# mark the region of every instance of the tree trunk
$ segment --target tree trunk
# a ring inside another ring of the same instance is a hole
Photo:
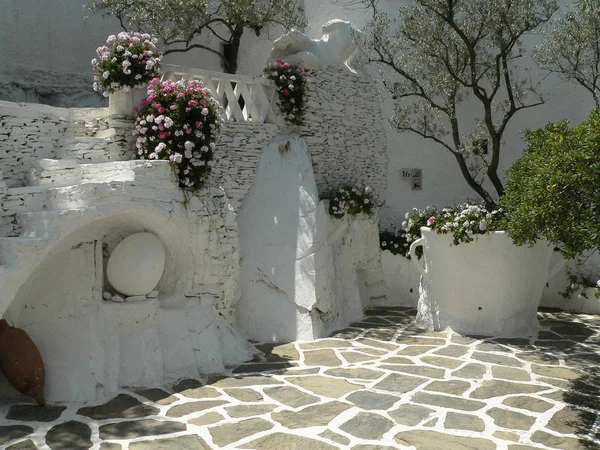
[[[237,25],[235,28],[233,33],[229,42],[223,44],[223,65],[225,72],[233,74],[237,73],[238,63],[238,58],[239,48],[244,29],[243,25]]]

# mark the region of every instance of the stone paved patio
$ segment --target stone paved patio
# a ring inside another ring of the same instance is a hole
[[[547,312],[538,314],[542,327],[537,340],[469,338],[452,333],[423,332],[412,325],[414,310],[390,308],[367,311],[368,318],[319,341],[281,345],[261,345],[266,358],[234,368],[231,376],[200,381],[186,380],[171,388],[125,391],[110,402],[96,407],[55,406],[44,409],[29,405],[0,405],[0,414],[6,418],[0,426],[0,447],[12,450],[39,449],[66,450],[91,449],[112,450],[271,449],[275,450],[376,449],[410,448],[438,450],[469,449],[600,449],[600,317]]]

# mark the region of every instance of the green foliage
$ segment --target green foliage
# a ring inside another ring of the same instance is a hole
[[[540,65],[549,71],[562,75],[565,79],[577,83],[591,93],[597,107],[600,107],[600,2],[596,0],[580,0],[576,5],[559,18],[547,32],[543,43],[534,49],[535,58]]]
[[[380,231],[380,249],[383,251],[388,250],[394,255],[400,255],[405,257],[411,259],[409,252],[410,247],[410,243],[407,238],[404,230],[386,230]],[[418,249],[422,252],[422,248]]]
[[[482,0],[415,0],[401,7],[396,17],[379,10],[375,0],[361,0],[374,10],[373,19],[366,28],[365,50],[370,60],[380,66],[384,74],[387,88],[397,104],[391,123],[397,130],[411,132],[436,143],[455,158],[467,183],[483,200],[489,208],[495,207],[496,199],[503,194],[503,186],[498,173],[503,134],[512,118],[522,110],[539,105],[544,102],[537,86],[528,75],[525,65],[518,66],[524,53],[523,37],[537,30],[539,26],[548,21],[558,8],[555,0],[518,0],[504,1]],[[489,142],[489,155],[481,152],[481,142]],[[354,3],[359,0],[346,0]]]
[[[508,231],[517,244],[533,243],[542,238],[558,246],[565,258],[569,259],[586,251],[600,247],[600,110],[595,110],[588,120],[573,128],[569,127],[569,121],[548,124],[542,129],[525,131],[525,139],[528,145],[523,155],[511,168],[506,186],[506,193],[501,203],[509,212]]]
[[[235,73],[237,66],[237,53],[240,41],[245,29],[250,29],[258,36],[265,29],[272,25],[279,25],[287,29],[306,26],[306,21],[303,9],[297,5],[296,0],[142,0],[93,0],[86,6],[90,12],[114,16],[120,20],[123,27],[143,30],[161,38],[167,48],[163,54],[186,51],[196,48],[211,52],[219,56],[226,71]],[[225,48],[215,48],[205,41],[197,41],[201,34],[207,34],[223,44]]]

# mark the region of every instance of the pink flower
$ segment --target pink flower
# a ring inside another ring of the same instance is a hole
[[[161,106],[161,107],[158,108],[158,112],[161,114],[165,112],[166,110],[165,108]]]
[[[181,98],[185,97],[185,94],[181,92],[177,94],[177,98]]]
[[[306,77],[308,74],[307,72],[302,72],[302,76]]]
[[[431,226],[435,220],[436,219],[435,216],[431,216],[427,221],[427,226]]]
[[[170,137],[170,132],[161,132],[159,135],[160,139],[166,139],[169,135]]]
[[[287,95],[288,97],[289,93],[288,89],[284,89],[283,93],[286,97]]]
[[[185,110],[186,112],[190,112],[191,110],[191,108],[190,107],[186,107]]]
[[[197,101],[192,99],[192,100],[189,101],[188,104],[189,105],[193,107],[198,105],[198,102]]]
[[[207,104],[206,100],[202,99],[201,98],[200,103],[201,105],[205,106]]]
[[[174,104],[170,106],[170,110],[174,110],[177,109],[177,106]]]
[[[439,228],[435,228],[435,230],[433,230],[437,233],[439,233],[440,229]]]
[[[186,131],[186,134],[191,134],[192,133],[192,129],[190,128],[189,127]]]

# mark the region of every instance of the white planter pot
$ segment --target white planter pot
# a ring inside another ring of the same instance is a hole
[[[420,229],[423,236],[412,244],[410,250],[412,259],[421,273],[420,295],[418,303],[417,323],[430,329],[442,330],[448,327],[460,334],[494,336],[529,336],[535,334],[539,326],[536,315],[543,289],[549,275],[548,269],[553,248],[545,242],[539,242],[533,247],[514,245],[506,232],[495,232],[477,236],[474,242],[466,243],[456,246],[452,245],[452,234],[437,234],[429,228],[424,227]],[[423,246],[424,256],[420,261],[414,252],[418,246]]]
[[[133,108],[135,107],[139,107],[141,102],[146,96],[146,88],[134,88],[126,92],[121,89],[116,90],[112,93],[109,94],[109,115],[118,115],[128,117],[136,117],[137,115]]]

